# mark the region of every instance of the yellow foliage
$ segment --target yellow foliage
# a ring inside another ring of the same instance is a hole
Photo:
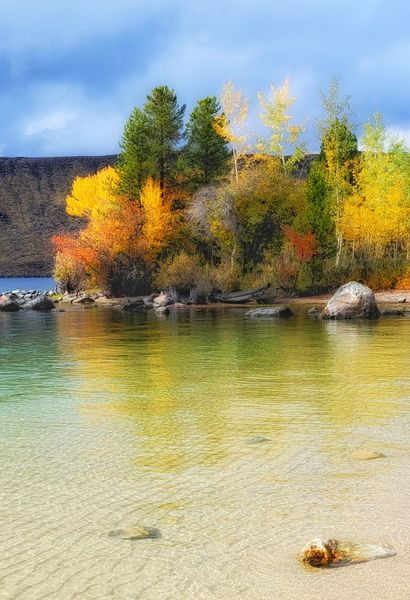
[[[72,216],[93,218],[99,215],[103,216],[111,209],[116,199],[119,176],[117,170],[112,167],[107,167],[92,175],[84,177],[77,176],[73,183],[71,194],[67,196],[66,201],[67,213]]]
[[[365,152],[359,169],[356,175],[356,181],[352,194],[345,200],[340,226],[343,237],[356,249],[372,250],[380,254],[389,243],[409,244],[410,209],[410,197],[409,178],[407,170],[402,168],[393,153],[387,152],[372,153]]]
[[[295,101],[295,97],[290,95],[289,86],[289,81],[287,78],[281,86],[277,88],[271,84],[271,98],[266,97],[262,92],[258,92],[257,96],[263,111],[260,115],[261,120],[266,127],[271,130],[271,135],[267,146],[269,152],[280,157],[281,161],[285,166],[285,154],[290,151],[293,146],[292,153],[294,160],[300,159],[304,151],[296,146],[299,138],[304,129],[304,125],[291,125],[292,117],[289,112]],[[261,148],[265,147],[265,143],[261,143]]]
[[[149,261],[154,259],[167,244],[172,233],[173,225],[175,221],[171,208],[171,200],[169,196],[165,196],[162,192],[159,183],[148,177],[140,194],[140,202],[144,216],[144,220],[142,228],[142,234],[144,241],[146,259]]]

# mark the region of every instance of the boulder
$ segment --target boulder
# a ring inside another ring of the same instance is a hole
[[[244,314],[245,318],[259,318],[263,319],[280,318],[289,318],[294,314],[289,307],[283,306],[285,305],[275,306],[276,307],[251,309]]]
[[[74,299],[72,302],[74,304],[91,304],[95,302],[94,298],[90,297],[92,296],[85,295]]]
[[[163,307],[173,304],[173,300],[172,299],[166,292],[162,291],[160,294],[153,299],[153,304],[154,308]]]
[[[0,296],[0,311],[7,312],[15,312],[20,310],[20,306],[17,301],[14,300],[7,296],[3,295],[4,296]]]
[[[371,289],[357,282],[349,282],[338,289],[329,301],[321,314],[321,319],[333,319],[337,320],[350,319],[376,319],[380,316],[380,312],[376,304],[374,293]]]
[[[385,309],[381,311],[381,316],[390,317],[398,317],[405,316],[405,312],[404,311],[399,309],[389,308],[390,309]]]
[[[48,296],[44,295],[36,298],[24,304],[24,308],[39,311],[46,311],[51,310],[55,308],[55,306],[51,299]]]

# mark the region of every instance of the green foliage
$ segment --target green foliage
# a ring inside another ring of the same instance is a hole
[[[148,97],[143,109],[147,120],[149,139],[150,157],[152,169],[151,176],[159,181],[162,190],[168,182],[173,182],[176,172],[176,166],[178,157],[177,144],[182,139],[183,118],[185,110],[185,105],[179,107],[176,94],[166,86],[159,86],[154,89]]]
[[[131,114],[124,128],[121,145],[121,153],[118,160],[118,168],[120,175],[120,182],[119,191],[129,197],[138,198],[139,193],[145,181],[149,176],[159,181],[161,189],[173,184],[177,170],[178,153],[178,144],[182,138],[183,120],[185,105],[180,107],[175,93],[166,86],[159,86],[154,89],[151,94],[147,96],[147,100],[142,110],[136,107]]]
[[[331,191],[327,181],[325,164],[323,160],[316,159],[311,166],[307,180],[306,191],[306,199],[307,203],[306,218],[308,224],[311,230],[315,235],[319,244],[319,254],[322,259],[334,255],[336,250],[334,224],[332,217],[331,203]]]
[[[119,192],[131,198],[138,198],[140,192],[146,179],[152,173],[152,166],[150,162],[151,152],[149,141],[149,131],[147,118],[143,111],[135,107],[125,125],[120,146],[121,150],[117,166],[120,177]]]
[[[162,289],[173,288],[182,293],[187,293],[193,288],[201,289],[199,291],[208,291],[209,285],[206,281],[205,270],[201,262],[200,257],[194,254],[189,254],[183,251],[176,255],[170,257],[161,263],[155,278],[155,283],[158,288]]]
[[[207,185],[216,179],[221,175],[225,174],[229,168],[228,160],[230,157],[227,141],[215,130],[215,123],[220,111],[220,106],[215,96],[209,96],[199,101],[192,111],[186,128],[187,144],[185,148],[185,155],[189,171],[188,175],[192,183],[196,188],[202,185]]]

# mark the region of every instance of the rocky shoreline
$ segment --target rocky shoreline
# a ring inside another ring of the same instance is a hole
[[[110,307],[129,312],[141,312],[152,310],[159,314],[168,314],[171,307],[175,308],[198,307],[234,307],[255,308],[247,313],[248,318],[254,312],[255,316],[287,318],[294,313],[285,305],[312,305],[307,314],[313,317],[319,317],[326,306],[345,286],[341,287],[334,296],[330,294],[300,297],[287,297],[268,302],[263,298],[259,298],[257,293],[252,297],[253,290],[246,292],[238,292],[232,295],[225,295],[211,301],[201,301],[180,297],[172,290],[158,292],[143,296],[114,298],[108,296],[102,292],[67,294],[62,294],[55,290],[46,291],[17,289],[4,292],[0,296],[0,311],[7,312],[15,312],[19,310],[47,310],[58,309],[58,305],[88,308],[92,306]],[[373,295],[376,304],[386,305],[380,312],[381,316],[394,317],[410,315],[410,290],[395,290],[378,292]],[[352,282],[346,286],[361,286]],[[268,304],[276,308],[262,308]],[[409,309],[406,311],[406,302],[409,302]],[[243,301],[245,293],[247,301]]]

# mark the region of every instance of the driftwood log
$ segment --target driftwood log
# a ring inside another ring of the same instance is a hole
[[[244,304],[249,302],[252,300],[256,300],[264,294],[271,284],[267,283],[257,288],[224,294],[217,294],[215,300],[219,302],[237,304]]]

